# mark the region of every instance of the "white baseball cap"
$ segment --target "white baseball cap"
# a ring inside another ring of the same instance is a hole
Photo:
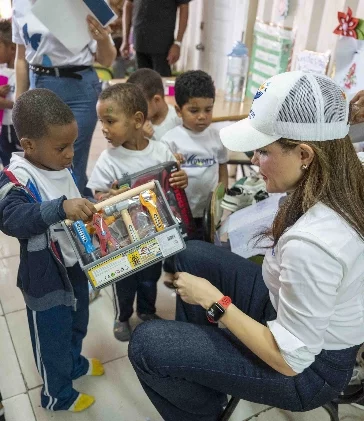
[[[232,151],[252,151],[268,145],[281,138],[306,141],[324,141],[344,138],[349,133],[349,102],[339,85],[327,76],[299,71],[293,71],[274,76],[261,85],[256,94],[250,111],[249,117],[222,129],[220,133],[222,144]]]

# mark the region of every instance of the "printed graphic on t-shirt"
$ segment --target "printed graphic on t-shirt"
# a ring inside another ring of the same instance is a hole
[[[199,157],[198,155],[194,154],[190,155],[186,154],[184,155],[185,161],[182,165],[182,167],[190,167],[188,168],[195,167],[201,168],[204,167],[210,167],[216,164],[217,162],[216,158],[214,156],[210,158]]]

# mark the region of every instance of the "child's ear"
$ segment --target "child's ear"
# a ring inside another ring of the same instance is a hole
[[[143,126],[146,120],[143,113],[140,111],[139,111],[134,115],[135,127],[137,129],[141,129]]]
[[[178,116],[178,117],[182,118],[181,110],[179,106],[177,105],[175,105],[175,109]]]
[[[30,153],[35,147],[34,142],[32,139],[26,138],[21,138],[20,141],[20,143],[24,151],[25,152]]]
[[[158,104],[163,100],[163,99],[161,95],[157,94],[155,96],[154,94],[153,101]]]

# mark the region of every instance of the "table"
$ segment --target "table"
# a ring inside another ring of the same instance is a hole
[[[224,97],[224,93],[222,90],[218,90],[216,94],[216,98],[214,107],[213,111],[213,115],[212,122],[237,121],[247,117],[249,113],[252,101],[248,99],[241,103],[231,102],[225,101]],[[118,83],[125,83],[127,79],[113,79],[108,82],[112,85]],[[167,104],[176,105],[174,97],[170,96],[165,96]],[[171,78],[162,78],[165,80],[171,80]]]

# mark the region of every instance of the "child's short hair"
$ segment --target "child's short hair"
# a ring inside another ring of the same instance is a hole
[[[38,89],[28,90],[24,93],[15,101],[12,113],[13,124],[18,138],[20,139],[24,138],[39,139],[47,135],[50,126],[65,126],[76,120],[69,106],[64,103],[55,93],[47,89]]]
[[[12,28],[11,19],[0,19],[0,42],[8,43],[12,43]]]
[[[99,100],[111,100],[116,102],[120,108],[123,113],[127,116],[132,116],[138,112],[142,112],[144,116],[144,119],[146,119],[148,114],[148,106],[145,98],[140,88],[136,85],[129,83],[119,83],[108,87],[103,91],[102,91],[99,97]]]
[[[155,95],[159,95],[164,97],[164,88],[162,79],[160,75],[155,71],[151,69],[147,68],[139,69],[132,73],[127,82],[135,84],[140,87],[147,100],[151,100]]]
[[[211,98],[215,100],[215,89],[213,81],[210,75],[203,71],[199,70],[193,71],[188,71],[182,74],[176,78],[175,87],[175,97],[177,105],[181,108],[192,98]]]

